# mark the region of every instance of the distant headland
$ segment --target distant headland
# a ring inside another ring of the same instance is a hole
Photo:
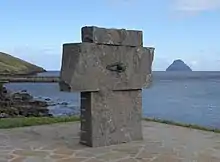
[[[181,60],[179,59],[175,60],[174,60],[172,64],[165,70],[167,71],[192,71],[192,69],[186,64]]]
[[[43,72],[47,71],[41,67],[35,65],[20,59],[12,56],[8,54],[1,52],[0,53],[0,75],[29,75],[38,73]]]

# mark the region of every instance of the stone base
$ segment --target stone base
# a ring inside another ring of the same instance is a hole
[[[142,119],[142,89],[137,90],[115,91],[81,92],[81,134],[80,143],[89,146],[93,147],[106,146],[124,143],[141,140],[143,139],[142,134],[142,127],[141,123]]]

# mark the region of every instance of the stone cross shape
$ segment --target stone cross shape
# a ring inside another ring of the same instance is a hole
[[[64,44],[63,47],[62,63],[60,80],[60,90],[70,92],[81,92],[81,124],[80,143],[88,146],[95,147],[113,145],[133,141],[142,140],[142,127],[141,123],[142,117],[142,88],[147,88],[152,81],[151,76],[152,69],[151,71],[154,53],[154,48],[150,47],[143,47],[142,31],[119,29],[108,29],[92,26],[85,26],[81,30],[82,43],[74,43]]]

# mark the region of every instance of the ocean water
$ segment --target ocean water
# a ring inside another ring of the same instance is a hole
[[[185,123],[198,124],[198,125],[211,127],[220,128],[220,72],[153,72],[153,83],[151,87],[147,89],[143,89],[143,103],[142,108],[144,117],[152,117],[176,121]],[[57,83],[12,83],[6,85],[9,89],[17,91],[25,89],[26,90],[37,98],[43,99],[46,98],[50,98],[57,105],[49,107],[50,111],[56,116],[62,115],[79,114],[80,100],[80,93],[74,93],[60,92],[59,87]],[[41,76],[58,76],[60,72],[55,72],[51,71],[52,72],[41,73],[37,75]]]

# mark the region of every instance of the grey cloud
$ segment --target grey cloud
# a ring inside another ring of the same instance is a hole
[[[198,12],[210,10],[220,9],[220,0],[173,0],[174,4],[174,8],[177,10],[187,12]]]

